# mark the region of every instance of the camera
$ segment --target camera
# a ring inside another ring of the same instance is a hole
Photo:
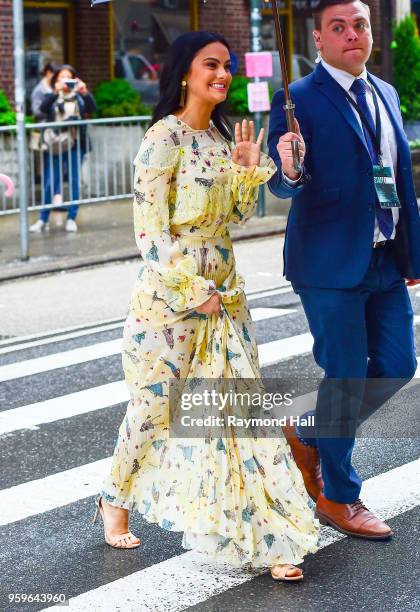
[[[64,81],[65,85],[71,90],[73,90],[77,84],[77,79],[68,79]]]

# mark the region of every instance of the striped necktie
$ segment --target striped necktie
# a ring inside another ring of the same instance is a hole
[[[358,78],[353,83],[350,89],[356,96],[357,102],[363,114],[372,128],[374,134],[376,130],[376,125],[367,101],[367,84],[364,79]],[[375,210],[380,232],[389,240],[394,230],[393,218],[391,210],[381,208],[377,197]],[[379,157],[373,142],[371,135],[364,122],[362,122],[363,129],[369,152],[374,165],[379,165]]]

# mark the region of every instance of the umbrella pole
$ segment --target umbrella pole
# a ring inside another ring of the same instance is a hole
[[[291,99],[289,87],[289,81],[283,37],[277,3],[277,0],[271,0],[277,47],[279,54],[283,86],[285,93],[285,103],[284,108],[286,115],[288,131],[293,133],[297,133],[294,110],[295,110],[295,105]],[[300,160],[299,144],[297,140],[291,142],[292,147],[293,161],[295,171],[300,174],[302,170],[302,166]]]

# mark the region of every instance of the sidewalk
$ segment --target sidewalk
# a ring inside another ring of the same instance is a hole
[[[139,254],[134,238],[132,211],[132,199],[108,203],[80,206],[77,222],[80,230],[74,234],[68,234],[57,224],[65,220],[64,213],[52,213],[50,217],[50,231],[40,234],[29,234],[30,248],[30,259],[25,262],[20,260],[19,214],[0,217],[0,281],[12,280],[24,277],[56,272],[113,262],[138,258]],[[232,224],[231,235],[234,241],[270,236],[284,232],[290,202],[276,199],[266,188],[266,216],[261,218],[254,216],[243,228]],[[33,223],[38,217],[38,213],[31,213],[29,221]]]

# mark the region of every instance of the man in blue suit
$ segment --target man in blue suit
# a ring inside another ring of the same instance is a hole
[[[312,74],[292,84],[291,94],[296,107],[298,135],[288,132],[284,109],[284,90],[277,91],[273,100],[268,141],[270,153],[279,168],[269,183],[270,191],[281,198],[292,198],[284,246],[285,275],[301,299],[314,340],[313,357],[326,374],[318,393],[315,428],[287,426],[284,431],[309,493],[316,502],[316,512],[321,522],[349,535],[371,539],[385,539],[393,535],[390,527],[373,515],[360,501],[361,479],[351,463],[356,428],[415,375],[417,366],[413,324],[413,312],[405,280],[420,278],[420,216],[413,181],[410,151],[403,129],[398,94],[392,86],[367,72],[366,65],[373,46],[369,6],[354,0],[322,0],[314,12],[315,25],[314,40],[319,52],[319,63]],[[298,140],[303,169],[300,174],[293,165],[291,140]]]

